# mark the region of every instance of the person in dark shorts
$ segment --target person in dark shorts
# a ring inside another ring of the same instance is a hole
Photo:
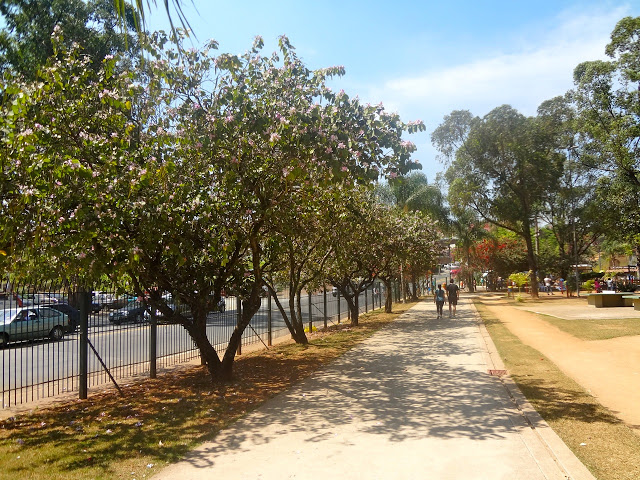
[[[442,285],[438,284],[437,289],[434,293],[434,302],[436,303],[437,309],[437,318],[442,318],[443,311],[443,307],[445,300],[445,292],[442,288]]]
[[[451,279],[449,284],[446,287],[447,297],[449,306],[449,310],[450,316],[455,316],[456,312],[457,302],[459,294],[459,287],[455,284],[453,279]]]

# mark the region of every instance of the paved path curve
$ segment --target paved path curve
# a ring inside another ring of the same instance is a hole
[[[222,478],[262,480],[303,479],[315,480],[366,479],[482,479],[493,480],[594,479],[533,411],[508,380],[490,376],[487,370],[501,366],[491,353],[493,347],[468,300],[462,300],[455,318],[435,319],[435,305],[423,302],[404,314],[393,324],[289,391],[279,395],[196,450],[180,463],[170,466],[155,476],[156,480]]]

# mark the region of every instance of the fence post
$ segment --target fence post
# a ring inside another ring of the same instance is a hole
[[[368,313],[368,288],[366,288],[364,292],[365,313]]]
[[[372,310],[375,310],[375,299],[376,295],[375,290],[375,284],[373,284],[372,293]]]
[[[267,325],[268,331],[268,335],[267,342],[268,346],[272,346],[272,298],[270,294],[268,297]]]
[[[150,328],[149,351],[150,378],[154,379],[157,378],[157,319],[155,313],[155,309],[152,309],[150,320]]]
[[[323,304],[324,329],[325,331],[328,327],[327,322],[327,293],[326,284],[323,289]]]
[[[237,327],[239,327],[241,320],[242,309],[241,302],[239,296],[236,296],[236,301],[237,323]],[[241,355],[242,353],[242,341],[241,338],[238,344],[237,351],[237,355]]]
[[[312,331],[313,326],[312,313],[312,295],[310,291],[308,294],[308,305],[309,325],[309,334],[311,334],[313,330]]]
[[[84,288],[82,288],[79,295],[80,304],[79,307],[80,318],[79,369],[79,399],[88,399],[88,335],[89,325],[88,318],[90,307],[90,293]]]

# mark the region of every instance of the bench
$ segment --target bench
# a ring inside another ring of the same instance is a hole
[[[622,296],[626,303],[627,302],[631,303],[634,308],[634,310],[640,311],[640,295],[635,295],[629,294]]]
[[[625,299],[624,296],[630,296],[628,292],[608,292],[606,293],[595,293],[587,295],[588,304],[593,305],[597,308],[614,307],[633,306],[632,299]]]

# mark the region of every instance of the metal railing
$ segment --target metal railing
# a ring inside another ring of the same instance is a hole
[[[5,408],[77,391],[83,399],[89,390],[109,386],[118,380],[142,375],[155,377],[157,370],[199,358],[199,351],[186,330],[180,325],[149,321],[149,316],[134,314],[122,317],[121,311],[131,312],[136,302],[134,298],[101,291],[94,294],[92,304],[85,315],[70,306],[80,305],[79,297],[68,290],[47,285],[24,287],[11,286],[10,293],[0,293],[0,310],[5,314],[5,327],[0,336],[2,343],[0,364],[3,373],[1,381],[2,407]],[[311,331],[348,321],[347,301],[326,291],[304,295],[301,300],[304,324]],[[264,297],[260,308],[243,334],[241,345],[262,344],[269,348],[277,338],[290,335],[285,323],[272,298]],[[206,327],[209,340],[219,353],[224,350],[237,323],[239,309],[237,297],[226,297],[223,311],[209,313]],[[381,284],[377,283],[359,297],[359,308],[361,313],[382,307],[385,303]],[[58,338],[56,327],[64,328],[62,336]],[[19,324],[18,330],[11,330],[11,323]],[[28,316],[23,319],[12,318],[19,314]],[[51,310],[67,313],[56,316]],[[83,318],[86,318],[86,335],[83,327]],[[280,300],[286,305],[288,296]]]

